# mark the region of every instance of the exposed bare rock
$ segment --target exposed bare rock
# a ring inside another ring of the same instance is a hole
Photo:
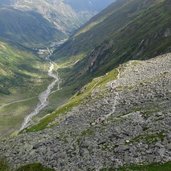
[[[16,137],[5,140],[0,144],[0,154],[8,159],[10,164],[16,167],[28,163],[39,162],[56,170],[76,170],[85,171],[94,169],[99,170],[105,167],[113,168],[117,168],[124,165],[145,163],[168,162],[171,158],[171,82],[171,54],[167,54],[147,61],[132,61],[121,67],[119,77],[106,85],[105,91],[99,90],[91,96],[88,100],[73,108],[71,111],[56,119],[60,125],[37,132],[22,134]],[[111,85],[115,87],[114,89],[111,89]],[[104,95],[99,97],[100,93]],[[117,104],[115,101],[117,95]],[[110,116],[105,117],[110,114]]]

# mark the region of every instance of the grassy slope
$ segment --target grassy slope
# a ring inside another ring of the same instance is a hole
[[[105,40],[111,38],[111,34],[116,33],[122,28],[124,27],[133,20],[136,16],[140,15],[142,11],[149,8],[155,4],[161,3],[159,2],[164,0],[151,0],[147,1],[133,0],[121,0],[113,4],[99,14],[93,18],[84,26],[79,30],[61,47],[57,50],[56,55],[54,58],[62,58],[69,57],[74,54],[75,55],[85,52],[85,53],[89,52],[99,45]]]
[[[18,128],[23,120],[26,114],[28,114],[37,103],[37,97],[39,93],[45,89],[50,80],[46,77],[47,73],[47,64],[40,59],[35,56],[31,53],[20,50],[12,47],[5,43],[1,42],[0,43],[0,100],[0,134],[2,135],[7,133],[8,134],[12,132]],[[25,101],[21,101],[25,99]]]
[[[111,6],[96,17],[80,30],[68,41],[61,47],[57,50],[55,56],[54,54],[54,59],[61,60],[66,60],[83,54],[82,60],[71,70],[67,80],[71,84],[77,80],[81,80],[85,83],[89,81],[91,78],[102,75],[109,71],[115,67],[119,64],[123,63],[131,59],[147,59],[168,51],[169,51],[170,47],[171,35],[165,36],[165,34],[170,26],[171,15],[168,4],[167,5],[166,0],[149,0],[151,1],[130,0],[126,2],[123,0]]]
[[[52,169],[41,166],[43,165],[36,163],[34,164],[29,164],[21,167],[16,170],[17,171],[55,171]],[[0,160],[0,171],[12,171],[8,165],[4,160]]]
[[[138,165],[126,166],[119,169],[117,170],[120,171],[170,171],[171,167],[171,162],[167,162],[169,163],[157,164],[158,163],[154,164],[146,165],[140,165],[142,166]],[[115,169],[109,168],[108,169],[106,168],[100,170],[103,171],[115,171]]]
[[[28,165],[21,167],[15,171],[54,171],[54,169],[52,169],[44,167],[40,164],[32,164]]]
[[[9,171],[10,170],[8,165],[4,160],[0,160],[0,171]]]
[[[118,169],[118,171],[170,171],[171,166],[171,162],[167,162],[169,163],[158,164],[160,163],[156,164],[158,163],[147,165],[139,165],[125,166],[121,168]],[[44,167],[40,164],[31,164],[21,167],[15,171],[53,171],[53,169],[46,168]],[[6,162],[2,160],[0,162],[0,171],[11,171]],[[104,168],[99,171],[115,171],[115,169],[109,168]]]

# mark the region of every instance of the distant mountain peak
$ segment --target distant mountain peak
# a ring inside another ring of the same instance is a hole
[[[83,24],[87,21],[93,16],[104,8],[108,5],[114,1],[115,0],[106,0],[105,2],[102,0],[35,0],[1,0],[0,4],[7,5],[11,5],[15,7],[16,9],[27,10],[33,10],[39,13],[56,26],[57,29],[65,33],[70,33],[74,30],[77,29]]]

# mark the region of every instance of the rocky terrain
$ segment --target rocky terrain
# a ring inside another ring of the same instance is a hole
[[[24,133],[12,138],[4,139],[0,144],[0,156],[6,158],[10,165],[15,168],[28,163],[41,163],[46,166],[58,170],[66,171],[101,170],[105,168],[118,168],[125,165],[135,164],[156,163],[164,163],[171,160],[171,82],[171,54],[166,54],[147,61],[131,61],[118,67],[118,75],[116,79],[108,83],[103,87],[99,86],[95,88],[89,96],[77,106],[59,116],[50,125],[53,127],[37,132]]]

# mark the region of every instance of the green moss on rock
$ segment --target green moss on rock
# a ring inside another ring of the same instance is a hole
[[[42,166],[43,165],[36,163],[38,164],[31,164],[21,167],[15,171],[54,171],[54,169],[47,168]]]

